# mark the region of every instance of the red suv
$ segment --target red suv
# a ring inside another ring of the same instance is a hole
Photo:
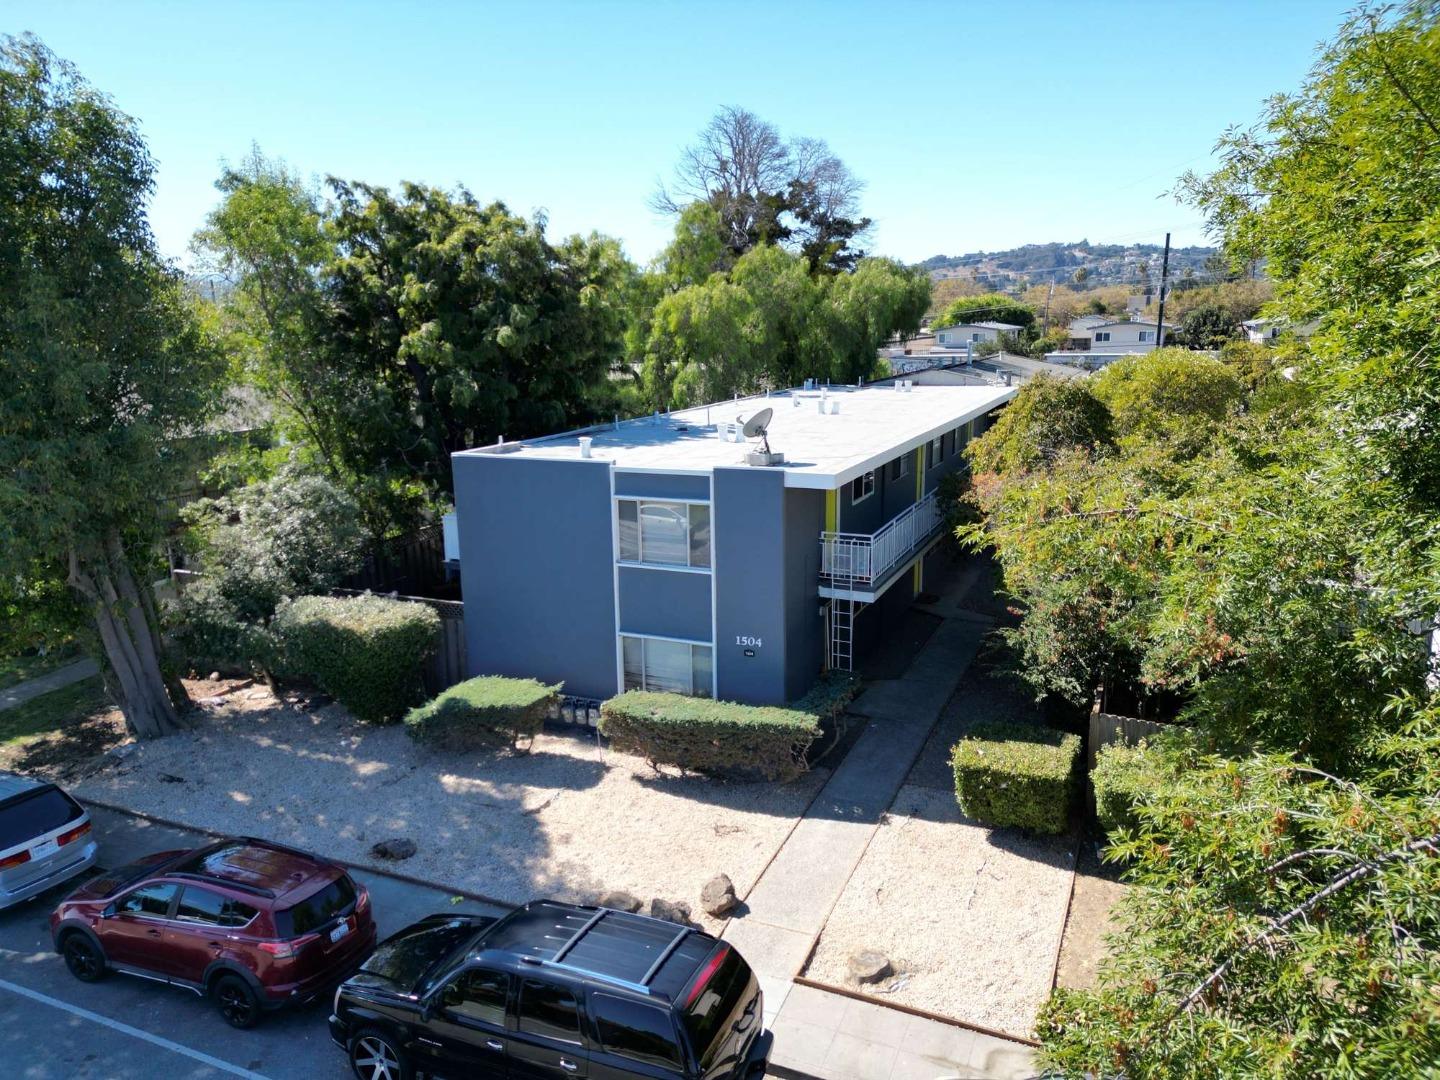
[[[239,1029],[255,1025],[264,1010],[311,1001],[354,971],[374,950],[376,934],[367,891],[352,880],[343,868],[300,850],[253,838],[234,838],[189,851],[162,852],[94,878],[61,902],[51,916],[52,937],[72,974],[83,981],[95,981],[111,969],[181,986],[213,999],[228,1022]]]

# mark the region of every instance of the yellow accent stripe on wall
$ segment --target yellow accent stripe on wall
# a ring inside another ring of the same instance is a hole
[[[923,557],[916,562],[913,571],[913,586],[914,594],[918,596],[923,590]]]
[[[825,527],[827,531],[833,532],[838,531],[838,490],[830,489],[825,492]]]
[[[916,464],[915,468],[916,478],[916,503],[923,499],[924,487],[925,459],[926,446],[922,445],[916,449]]]

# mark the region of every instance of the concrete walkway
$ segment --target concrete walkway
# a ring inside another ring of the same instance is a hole
[[[36,698],[98,674],[98,667],[94,660],[85,658],[0,691],[0,711],[10,709]]]
[[[927,609],[946,616],[900,679],[871,682],[852,710],[871,719],[868,725],[747,897],[740,916],[731,920],[724,933],[756,970],[765,992],[765,1021],[774,1031],[776,1074],[822,1077],[826,1080],[931,1080],[935,1077],[1019,1077],[1033,1074],[1031,1050],[1021,1044],[794,983],[833,908],[941,713],[977,652],[991,620],[954,606],[977,579],[967,566],[943,585],[940,602]]]

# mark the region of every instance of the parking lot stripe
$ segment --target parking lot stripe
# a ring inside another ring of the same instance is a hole
[[[210,1067],[247,1080],[268,1080],[267,1077],[164,1038],[16,984],[0,978],[0,989],[58,1009],[192,1059]]]

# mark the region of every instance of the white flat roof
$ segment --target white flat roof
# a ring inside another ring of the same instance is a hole
[[[580,460],[579,437],[592,438],[591,456],[626,471],[693,474],[707,474],[716,467],[746,466],[745,453],[759,449],[758,438],[744,444],[722,440],[718,426],[749,418],[764,407],[775,410],[768,436],[771,450],[785,455],[785,464],[768,467],[784,473],[786,487],[834,489],[1011,399],[1019,388],[1002,386],[914,386],[904,391],[887,386],[826,387],[827,412],[820,412],[821,390],[792,390],[681,410],[657,418],[649,417],[507,445],[501,456],[508,460]],[[466,454],[496,454],[497,446],[468,450]],[[828,402],[838,402],[838,413],[828,413]]]

